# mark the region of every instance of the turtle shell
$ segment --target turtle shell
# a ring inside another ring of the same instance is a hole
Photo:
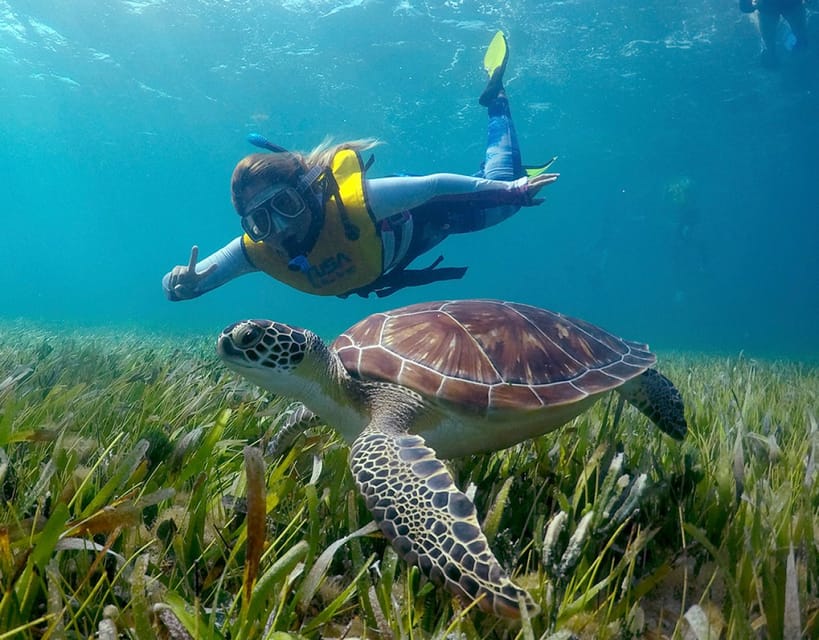
[[[398,383],[426,396],[476,411],[529,410],[572,403],[609,390],[642,373],[655,362],[655,357],[644,344],[623,340],[587,322],[529,305],[493,300],[455,300],[416,304],[369,316],[341,334],[331,345],[351,375],[361,379]]]

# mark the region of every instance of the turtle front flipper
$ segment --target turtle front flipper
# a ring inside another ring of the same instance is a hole
[[[669,379],[653,369],[648,369],[640,375],[625,383],[617,389],[625,399],[631,403],[655,424],[660,429],[675,439],[682,440],[687,432],[687,426],[684,414],[684,404],[680,393]]]
[[[403,433],[389,433],[376,429],[371,425],[352,443],[350,465],[357,485],[382,532],[405,561],[416,566],[434,583],[445,588],[468,603],[477,600],[477,606],[485,612],[504,617],[519,618],[520,614],[519,597],[531,616],[540,610],[526,591],[516,586],[496,560],[478,523],[475,507],[469,498],[457,489],[449,472],[420,436]]]
[[[321,424],[320,418],[303,404],[299,402],[288,406],[280,416],[281,424],[266,448],[265,455],[275,457],[283,453],[290,447],[297,437],[303,433],[305,429]]]

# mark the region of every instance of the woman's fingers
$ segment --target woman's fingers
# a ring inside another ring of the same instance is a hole
[[[194,245],[191,250],[190,258],[188,266],[189,271],[195,272],[195,267],[198,260],[198,246]]]
[[[528,192],[531,197],[535,196],[542,188],[556,181],[560,174],[542,174],[530,179],[528,186]]]
[[[538,185],[540,187],[553,183],[557,180],[560,174],[554,173],[547,174],[541,174],[532,179],[530,183]]]

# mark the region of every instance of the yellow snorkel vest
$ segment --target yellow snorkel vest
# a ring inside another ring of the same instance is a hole
[[[364,168],[359,154],[350,148],[335,153],[331,165],[332,175],[336,182],[349,222],[357,227],[359,232],[357,239],[351,240],[345,232],[344,222],[335,197],[327,197],[324,204],[324,223],[313,247],[305,256],[309,266],[305,271],[293,270],[288,266],[288,260],[262,242],[254,242],[246,233],[241,240],[249,261],[257,268],[277,279],[299,290],[316,295],[341,295],[366,286],[376,280],[382,273],[382,244],[373,218],[367,205],[364,190]]]

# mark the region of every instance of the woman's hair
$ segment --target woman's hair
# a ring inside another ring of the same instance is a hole
[[[239,161],[233,172],[231,180],[231,196],[234,208],[240,215],[244,215],[246,203],[243,196],[246,188],[258,183],[269,186],[279,182],[283,182],[296,186],[300,177],[315,166],[328,168],[336,152],[347,149],[363,152],[381,144],[377,139],[368,138],[348,141],[333,145],[330,139],[326,139],[307,154],[296,151],[250,154]]]

